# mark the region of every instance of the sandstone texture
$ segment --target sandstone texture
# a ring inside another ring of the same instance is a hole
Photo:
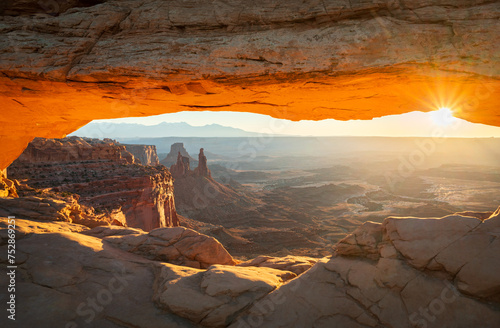
[[[74,225],[63,222],[35,222],[27,224],[21,220],[16,220],[18,225],[16,236],[16,259],[17,263],[16,288],[17,311],[16,324],[22,327],[44,327],[65,326],[116,327],[197,327],[188,321],[174,314],[159,310],[151,300],[154,294],[155,274],[161,264],[121,250],[100,239],[78,233]],[[6,219],[0,219],[2,229],[0,235],[1,260],[2,264],[0,282],[5,287],[8,283],[8,277],[6,273],[7,236]],[[1,327],[6,327],[12,322],[3,315],[0,320]],[[8,294],[1,292],[0,297],[1,302],[7,302]]]
[[[156,166],[160,164],[156,149],[156,146],[152,145],[142,145],[128,144],[124,144],[127,151],[131,153],[139,164],[150,166]]]
[[[50,221],[63,221],[71,223],[77,223],[89,227],[106,226],[111,224],[121,226],[127,225],[126,218],[121,210],[112,210],[105,212],[98,212],[93,208],[80,203],[78,195],[65,192],[55,192],[52,190],[36,189],[20,183],[15,179],[12,185],[15,185],[16,197],[0,197],[0,216],[12,216],[23,219],[30,219]]]
[[[273,269],[249,267],[245,268],[220,265],[215,265],[210,267],[205,271],[183,268],[166,266],[161,268],[158,280],[162,282],[156,287],[155,300],[159,306],[201,325],[205,327],[226,327],[241,310],[276,289],[286,281],[295,277],[293,273]]]
[[[192,219],[208,222],[215,217],[219,217],[222,213],[227,214],[228,210],[237,212],[245,210],[245,206],[250,204],[253,200],[251,197],[243,193],[239,193],[229,185],[225,185],[218,182],[213,179],[207,165],[207,159],[202,148],[200,149],[198,165],[193,171],[190,167],[190,155],[184,156],[182,151],[183,147],[180,143],[172,144],[170,156],[173,150],[178,150],[176,163],[170,167],[170,171],[174,179],[174,192],[176,199],[176,205],[180,213]]]
[[[16,226],[18,280],[16,297],[25,301],[18,303],[18,312],[33,315],[17,317],[22,326],[52,327],[54,322],[103,327],[373,327],[381,328],[420,327],[475,327],[496,328],[500,319],[500,283],[498,279],[500,246],[497,241],[500,231],[500,209],[484,220],[477,219],[478,214],[448,216],[441,219],[387,218],[382,224],[368,223],[354,231],[356,244],[348,237],[338,245],[333,257],[320,259],[308,270],[299,275],[286,270],[257,265],[268,261],[270,265],[292,263],[292,259],[260,258],[250,262],[251,266],[238,266],[227,253],[223,257],[207,244],[216,245],[216,240],[184,228],[162,228],[146,233],[137,229],[121,227],[98,227],[93,229],[66,222],[48,222],[17,219]],[[6,285],[7,218],[0,218],[1,283]],[[175,262],[171,246],[183,254],[182,266],[167,262]],[[193,256],[200,243],[210,250]],[[200,268],[187,267],[192,259],[199,262]],[[306,258],[297,258],[295,262],[311,262]],[[355,255],[347,245],[357,246]],[[6,301],[6,294],[1,293],[0,301]],[[198,261],[206,255],[212,259]],[[1,325],[8,319],[0,317]],[[226,263],[217,263],[222,257]]]
[[[236,263],[228,252],[218,241],[213,238],[183,227],[167,228],[159,228],[146,233],[140,230],[120,227],[98,227],[83,233],[85,234],[103,239],[112,244],[116,247],[152,260],[166,262],[189,267],[205,269],[214,264],[233,265]]]
[[[211,173],[207,166],[207,159],[204,154],[204,150],[205,149],[201,148],[198,157],[198,166],[193,170],[191,170],[190,165],[190,158],[189,154],[185,157],[179,149],[177,159],[175,163],[170,167],[170,171],[171,171],[174,178],[180,178],[188,176],[207,177],[211,177]],[[174,146],[179,144],[173,144],[171,149],[174,149]],[[167,160],[170,153],[169,154],[165,160]]]
[[[34,1],[11,0],[2,3],[0,22],[0,98],[3,108],[0,118],[2,154],[0,168],[6,168],[34,137],[61,137],[94,119],[152,115],[187,110],[221,110],[254,112],[292,120],[309,119],[364,119],[419,110],[428,111],[444,106],[453,107],[456,116],[475,122],[498,126],[499,88],[500,2],[496,0],[420,0],[416,1],[316,0],[311,1],[267,0],[200,1],[127,0],[50,2],[51,6],[42,6]]]
[[[128,152],[124,145],[119,145],[114,141],[110,139],[101,140],[97,139],[76,137],[68,137],[70,138],[56,139],[35,138],[26,148],[23,152],[16,160],[16,164],[27,163],[57,163],[66,162],[89,161],[93,160],[98,161],[113,161],[125,164],[135,162],[134,156]]]
[[[318,259],[314,258],[298,256],[275,257],[265,256],[260,256],[256,258],[238,264],[238,266],[247,267],[264,267],[293,272],[297,275],[299,275],[310,269],[314,264],[318,262]]]
[[[49,188],[53,191],[78,195],[78,203],[90,207],[97,213],[119,215],[123,217],[123,224],[132,227],[140,228],[147,231],[161,227],[170,227],[179,225],[175,208],[173,189],[173,180],[168,170],[162,166],[153,167],[135,164],[134,156],[126,150],[124,146],[108,139],[103,141],[95,139],[73,137],[64,139],[50,140],[39,138],[33,141],[22,155],[9,168],[9,177],[22,180],[34,188]]]
[[[18,197],[15,185],[15,182],[9,179],[8,180],[6,176],[3,172],[1,173],[0,174],[0,197]]]
[[[232,323],[229,327],[250,327],[256,325],[263,327],[462,327],[497,327],[500,320],[500,281],[496,272],[500,271],[498,232],[500,215],[498,211],[483,222],[476,217],[479,213],[469,216],[455,215],[439,219],[387,218],[382,224],[367,222],[338,244],[336,254],[330,259],[323,259],[298,278],[285,285],[254,304],[247,312]]]
[[[211,173],[207,166],[207,158],[204,154],[204,150],[205,149],[201,148],[199,153],[198,160],[198,166],[193,170],[195,175],[202,177],[211,177]]]

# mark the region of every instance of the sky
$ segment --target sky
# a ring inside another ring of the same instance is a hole
[[[272,118],[266,115],[236,112],[213,112],[209,111],[183,112],[144,117],[107,120],[97,120],[93,122],[134,123],[149,125],[154,125],[164,122],[185,122],[193,126],[200,126],[212,124],[216,124],[238,128],[246,131],[269,134],[304,136],[385,136],[396,137],[419,136],[433,136],[437,134],[448,137],[500,137],[500,127],[495,127],[479,124],[475,124],[452,117],[452,111],[445,107],[437,111],[425,113],[421,112],[413,112],[400,115],[395,115],[367,120],[338,121],[331,119],[319,121],[302,121],[296,122]]]

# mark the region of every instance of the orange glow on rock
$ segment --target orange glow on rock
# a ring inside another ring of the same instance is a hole
[[[29,79],[0,77],[0,100],[3,106],[0,118],[2,153],[0,168],[6,168],[23,150],[29,141],[36,136],[43,137],[62,137],[95,119],[106,119],[123,117],[146,116],[190,110],[234,111],[258,113],[289,120],[318,120],[330,118],[338,120],[366,119],[415,111],[430,111],[445,107],[453,108],[455,116],[474,122],[500,126],[500,119],[497,115],[500,101],[497,96],[500,86],[498,79],[481,77],[476,75],[450,72],[437,74],[435,70],[405,65],[386,69],[360,71],[336,75],[318,73],[298,74],[276,74],[268,76],[252,76],[245,78],[198,80],[168,82],[149,79],[124,80],[118,76],[115,82],[102,83],[94,82],[68,82],[34,81]]]

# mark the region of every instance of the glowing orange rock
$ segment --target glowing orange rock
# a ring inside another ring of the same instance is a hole
[[[94,119],[152,115],[189,110],[235,111],[258,113],[293,120],[319,120],[329,118],[341,120],[366,119],[418,110],[429,111],[445,106],[454,109],[456,116],[470,121],[500,126],[498,92],[500,88],[498,3],[480,0],[454,3],[451,7],[438,0],[404,2],[330,1],[252,1],[235,0],[228,3],[213,1],[175,1],[166,6],[162,0],[152,1],[143,6],[135,6],[133,2],[110,0],[99,5],[33,16],[0,16],[2,41],[0,48],[0,102],[2,106],[0,117],[0,168],[5,168],[19,155],[33,137],[61,137]]]

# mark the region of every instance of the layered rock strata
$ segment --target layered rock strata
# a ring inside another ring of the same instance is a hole
[[[156,149],[156,146],[152,145],[145,145],[127,144],[123,144],[128,152],[130,152],[134,157],[137,163],[148,166],[156,166],[160,164]]]
[[[175,208],[173,189],[173,180],[168,170],[162,166],[153,167],[134,164],[134,156],[127,151],[124,146],[109,140],[101,141],[94,139],[73,138],[54,140],[37,139],[29,146],[24,154],[9,167],[9,175],[14,178],[23,180],[33,187],[38,188],[50,188],[54,191],[78,194],[80,203],[95,209],[97,213],[105,213],[122,212],[125,218],[125,224],[131,227],[140,228],[147,231],[160,227],[170,227],[179,225]],[[124,152],[132,157],[123,157]]]
[[[452,1],[448,0],[388,1],[345,0],[301,1],[216,1],[110,0],[91,6],[68,5],[39,7],[38,13],[24,1],[14,0],[2,3],[0,57],[0,99],[3,109],[0,121],[1,169],[7,167],[22,151],[33,137],[62,137],[94,119],[152,115],[187,110],[220,110],[252,112],[290,119],[365,119],[419,110],[427,111],[447,106],[454,109],[457,116],[471,121],[498,126],[499,88],[499,26],[500,8],[498,0]]]

